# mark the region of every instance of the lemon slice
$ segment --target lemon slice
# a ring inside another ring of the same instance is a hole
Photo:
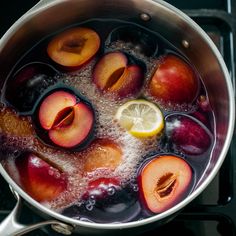
[[[164,127],[164,118],[162,113],[160,109],[154,104],[145,100],[133,100],[124,104],[118,109],[116,114],[115,117],[118,121],[120,125],[124,128],[131,134],[136,137],[140,138],[151,137],[159,133]]]

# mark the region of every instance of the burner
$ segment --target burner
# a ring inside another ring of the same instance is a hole
[[[143,234],[141,236],[147,235],[170,236],[177,232],[182,236],[236,236],[236,172],[234,166],[236,169],[236,137],[234,137],[225,160],[219,172],[209,186],[205,189],[203,193],[193,201],[173,220],[167,224]],[[236,0],[190,0],[186,1],[180,0],[166,0],[170,3],[185,12],[205,30],[217,46],[225,61],[231,76],[234,85],[235,83],[235,71],[234,56],[235,50],[234,46],[236,27]],[[12,0],[5,3],[0,9],[0,36],[9,28],[12,23],[37,2],[36,0],[26,1]],[[14,206],[15,202],[14,198],[11,193],[7,183],[0,176],[0,221],[4,219]],[[23,224],[44,221],[26,206],[25,206],[24,213],[20,220]],[[49,226],[48,227],[25,234],[28,236],[60,236],[51,230]]]

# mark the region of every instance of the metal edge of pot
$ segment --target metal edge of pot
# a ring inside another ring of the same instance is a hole
[[[149,2],[166,8],[176,15],[182,20],[193,28],[207,43],[213,52],[219,63],[224,74],[227,86],[229,99],[229,121],[228,130],[222,150],[213,170],[200,186],[195,190],[185,199],[170,209],[164,212],[154,216],[138,221],[131,222],[125,223],[108,223],[104,224],[96,223],[85,222],[69,218],[53,211],[44,206],[33,199],[17,185],[11,177],[10,177],[1,164],[0,165],[0,171],[2,175],[8,183],[12,186],[15,191],[19,193],[21,197],[31,204],[34,207],[38,209],[44,213],[54,218],[59,220],[76,226],[80,226],[88,228],[101,229],[122,229],[145,225],[157,221],[161,220],[168,217],[181,210],[185,206],[189,203],[201,193],[213,179],[217,173],[221,166],[224,160],[230,145],[234,130],[235,114],[234,92],[230,77],[227,68],[223,59],[220,53],[213,42],[201,27],[196,24],[193,20],[184,13],[178,9],[171,5],[161,0],[146,0]],[[0,52],[13,33],[21,27],[25,22],[29,20],[33,17],[46,9],[58,4],[59,0],[42,0],[38,4],[16,21],[4,35],[0,41]],[[64,2],[66,0],[60,0],[60,2]]]

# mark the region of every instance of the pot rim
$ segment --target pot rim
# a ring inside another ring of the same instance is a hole
[[[214,166],[213,170],[211,172],[198,188],[193,191],[189,196],[175,206],[164,212],[141,220],[124,223],[101,223],[87,222],[67,217],[50,209],[36,201],[32,198],[15,183],[15,182],[8,174],[0,163],[0,172],[5,179],[21,197],[29,203],[35,208],[52,217],[59,220],[76,226],[80,226],[97,229],[124,229],[144,225],[158,221],[171,215],[179,211],[199,195],[208,185],[213,179],[219,170],[224,160],[230,145],[234,130],[235,113],[234,94],[230,76],[222,56],[213,42],[203,29],[188,16],[183,12],[170,4],[161,0],[145,0],[157,6],[160,5],[171,11],[172,13],[177,15],[199,34],[206,42],[219,62],[221,68],[224,75],[230,100],[229,103],[229,121],[228,130],[226,135],[224,144],[218,159]],[[39,14],[43,11],[54,6],[61,2],[65,2],[67,0],[52,0],[48,2],[46,0],[42,0],[37,5],[27,12],[13,24],[0,40],[0,51],[2,50],[15,31],[34,16]]]

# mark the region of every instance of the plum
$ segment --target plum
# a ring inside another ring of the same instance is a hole
[[[40,95],[50,86],[54,85],[57,81],[56,82],[55,76],[58,72],[51,66],[47,64],[39,62],[34,62],[26,65],[21,68],[8,80],[5,95],[7,101],[21,112],[29,112],[31,111]]]
[[[142,85],[143,81],[143,72],[141,68],[137,65],[128,65],[128,60],[124,53],[118,52],[111,52],[104,55],[98,62],[95,66],[93,73],[93,82],[97,87],[100,90],[105,92],[114,94],[117,97],[122,98],[137,93],[140,89]]]
[[[94,119],[92,110],[85,104],[83,103],[79,103],[74,106],[73,106],[70,114],[68,115],[67,120],[63,119],[63,122],[59,123],[58,125],[53,127],[49,132],[49,136],[52,141],[59,146],[68,148],[77,146],[78,145],[84,141],[89,134],[93,126]]]
[[[212,136],[209,130],[199,121],[187,115],[171,115],[166,118],[166,129],[167,135],[170,139],[173,144],[177,146],[180,150],[187,154],[194,155],[199,155],[207,151],[211,145],[212,141]]]
[[[108,223],[115,223],[126,222],[137,219],[141,211],[141,207],[138,198],[137,193],[132,191],[129,187],[126,187],[121,189],[117,186],[116,179],[114,183],[112,179],[111,187],[108,191],[110,196],[106,197],[102,194],[100,198],[92,197],[79,206],[75,205],[68,208],[63,211],[63,215],[65,215],[71,218],[75,218],[79,216],[79,219],[90,222],[103,223],[101,224]],[[105,184],[105,185],[109,184],[110,178]]]
[[[49,201],[53,200],[57,197],[64,191],[66,191],[67,187],[67,178],[66,174],[59,169],[59,168],[48,162],[38,155],[33,153],[25,153],[16,158],[16,167],[19,172],[20,180],[22,186],[26,191],[29,194],[36,200],[40,202]]]
[[[77,27],[65,31],[58,35],[53,38],[48,45],[47,50],[49,56],[52,60],[61,65],[65,67],[72,68],[70,69],[76,68],[82,65],[92,58],[97,52],[100,46],[100,38],[98,34],[93,30],[89,28],[81,27]]]
[[[85,174],[91,172],[101,169],[104,169],[115,170],[118,165],[122,162],[122,150],[120,146],[112,140],[108,139],[96,139],[84,153],[83,155],[85,158],[84,168],[84,172]]]
[[[142,168],[139,177],[139,183],[141,195],[141,199],[148,210],[154,213],[160,213],[172,207],[176,204],[181,201],[183,197],[187,195],[192,179],[192,169],[186,161],[179,157],[171,155],[164,155],[160,156],[156,156],[147,162],[145,164]]]
[[[20,116],[14,111],[8,108],[6,108],[0,112],[0,133],[5,135],[21,137],[29,137],[34,135],[34,131],[31,123],[29,119],[25,117],[21,116]]]
[[[44,129],[48,130],[52,128],[57,117],[59,112],[63,111],[63,110],[73,106],[76,104],[76,97],[73,95],[67,92],[63,91],[56,91],[47,97],[42,103],[40,107],[39,114],[39,119],[40,123]]]
[[[123,73],[126,66],[127,66],[128,60],[126,56],[123,53],[119,52],[113,52],[105,55],[101,58],[95,67],[93,73],[93,81],[100,90],[105,90],[107,89],[115,83]]]
[[[199,81],[198,77],[193,69],[185,61],[180,58],[176,56],[171,54],[167,54],[160,59],[155,72],[149,83],[148,87],[151,95],[158,100],[165,102],[170,102],[178,104],[185,103],[192,103],[196,97],[198,93],[199,89]]]
[[[84,141],[89,135],[93,127],[94,121],[94,114],[92,108],[86,104],[82,101],[77,102],[75,95],[63,90],[58,90],[45,97],[39,107],[38,115],[38,119],[40,124],[42,128],[48,131],[48,135],[51,141],[55,144],[61,147],[68,148],[76,147]]]

